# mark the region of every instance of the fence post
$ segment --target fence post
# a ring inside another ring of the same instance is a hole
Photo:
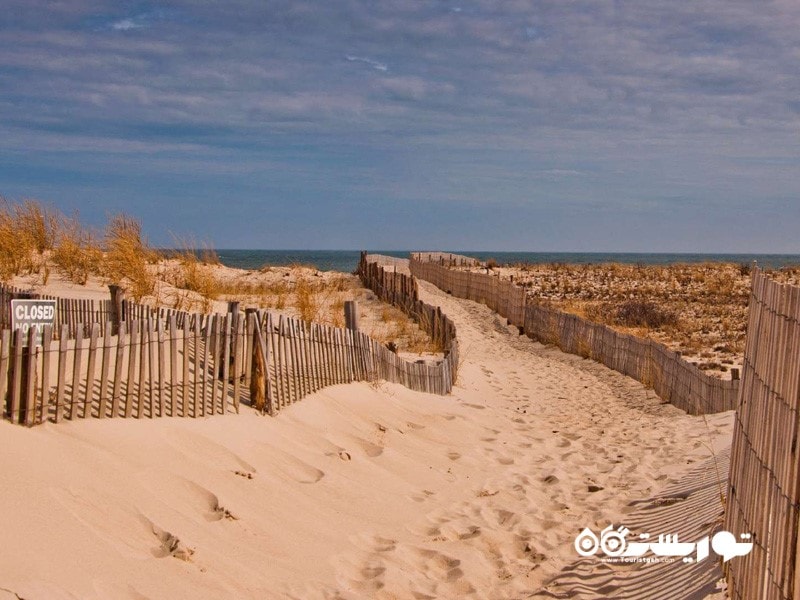
[[[111,313],[110,317],[112,328],[111,335],[118,335],[120,322],[124,320],[123,309],[123,303],[125,296],[124,290],[118,285],[110,284],[109,288],[111,299]]]
[[[237,342],[238,340],[237,331],[240,301],[228,301],[228,305],[227,310],[232,330],[230,338],[228,358],[228,373],[232,374],[234,371],[233,365],[235,364],[237,353]],[[218,370],[218,379],[223,380],[225,376],[224,356],[225,352],[223,347],[220,353],[221,358]],[[224,333],[221,339],[224,341]]]
[[[357,301],[345,301],[344,304],[345,328],[351,330],[356,331],[359,329],[357,305]]]
[[[251,358],[252,363],[250,384],[251,404],[255,409],[263,413],[266,409],[266,379],[268,375],[266,362],[262,346],[263,337],[262,337],[260,324],[256,312],[248,312],[248,319],[254,322],[253,333],[252,355]]]

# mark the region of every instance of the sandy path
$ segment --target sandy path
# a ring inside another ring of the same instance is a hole
[[[629,502],[646,498],[663,485],[676,483],[689,466],[729,443],[732,414],[728,413],[707,418],[692,417],[662,401],[639,384],[600,365],[531,342],[486,307],[448,296],[433,286],[422,283],[424,301],[439,305],[456,322],[463,358],[454,400],[483,431],[453,463],[457,497],[429,497],[421,507],[425,526],[407,529],[390,551],[376,547],[366,549],[361,563],[392,589],[418,589],[422,594],[414,597],[461,597],[471,593],[480,598],[514,598],[534,593],[545,579],[577,557],[571,543],[579,531],[588,526],[598,530],[632,512]]]
[[[31,430],[0,422],[0,527],[4,541],[0,554],[0,587],[26,598],[451,598],[518,598],[534,594],[545,580],[574,561],[573,539],[585,526],[598,530],[633,510],[627,503],[647,497],[663,485],[679,482],[678,473],[710,455],[709,441],[724,445],[730,434],[730,414],[716,415],[706,422],[666,405],[640,385],[597,364],[544,347],[518,335],[484,306],[452,298],[422,283],[424,300],[439,304],[456,322],[463,357],[459,385],[450,398],[413,393],[399,386],[356,384],[325,389],[270,419],[249,413],[203,419],[113,420],[50,424]]]

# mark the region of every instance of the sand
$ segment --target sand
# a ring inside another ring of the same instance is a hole
[[[242,414],[199,419],[93,420],[48,424],[31,429],[0,422],[0,530],[4,531],[0,567],[0,596],[30,598],[486,598],[544,597],[546,583],[575,564],[574,538],[585,526],[598,530],[633,514],[631,503],[680,484],[692,468],[708,464],[730,444],[732,413],[694,418],[663,402],[639,384],[600,365],[530,341],[483,306],[448,296],[421,282],[423,300],[439,305],[456,322],[463,356],[458,384],[451,397],[415,393],[393,384],[355,384],[328,388],[270,418],[256,415],[243,406]]]

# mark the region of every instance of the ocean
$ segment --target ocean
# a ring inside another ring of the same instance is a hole
[[[456,254],[476,257],[481,260],[495,259],[499,264],[527,263],[538,264],[556,263],[589,264],[612,262],[635,264],[658,265],[681,263],[726,262],[752,264],[754,260],[763,268],[780,268],[791,265],[800,265],[800,254],[714,254],[654,253],[587,253],[565,252],[495,252],[460,250],[447,250]],[[227,266],[246,269],[256,269],[266,266],[286,266],[294,264],[310,265],[322,271],[354,272],[361,253],[357,250],[261,250],[223,249],[217,251],[220,261]],[[410,251],[386,250],[370,250],[369,252],[404,258],[408,257]]]

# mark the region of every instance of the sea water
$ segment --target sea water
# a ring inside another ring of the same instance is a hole
[[[724,262],[740,264],[751,264],[755,261],[761,268],[779,268],[800,264],[800,254],[717,254],[659,253],[588,253],[566,252],[497,252],[458,250],[446,250],[446,252],[474,257],[484,261],[492,258],[499,264],[531,263],[536,264],[562,263],[567,264],[593,264],[613,262],[630,264],[661,265],[681,263]],[[308,265],[322,271],[354,272],[361,253],[357,250],[265,250],[223,249],[217,251],[220,261],[227,266],[246,269],[256,269],[266,266],[287,266],[297,264]],[[409,257],[409,251],[389,250],[369,250],[369,252],[402,258]]]

